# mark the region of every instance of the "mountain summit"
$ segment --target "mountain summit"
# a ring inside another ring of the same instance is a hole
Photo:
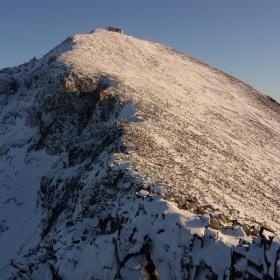
[[[280,163],[280,104],[238,80],[212,67],[163,45],[96,28],[91,34],[76,35],[67,39],[39,60],[34,59],[18,67],[0,70],[0,248],[0,279],[239,279],[280,279],[279,199]]]

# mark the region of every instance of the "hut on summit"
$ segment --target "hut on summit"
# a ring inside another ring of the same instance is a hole
[[[116,32],[122,34],[123,34],[123,30],[121,29],[110,27],[108,27],[108,31]]]

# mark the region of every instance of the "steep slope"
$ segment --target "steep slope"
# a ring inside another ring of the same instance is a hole
[[[159,182],[175,193],[183,191],[185,195],[195,196],[205,203],[216,205],[229,214],[237,208],[244,209],[240,215],[245,221],[254,222],[256,218],[260,222],[266,223],[270,220],[269,226],[273,226],[279,231],[278,199],[279,195],[279,123],[279,104],[275,104],[267,97],[261,95],[248,86],[208,66],[193,60],[164,46],[98,30],[93,34],[74,37],[75,49],[65,54],[61,58],[86,75],[93,73],[109,73],[118,83],[121,95],[137,104],[137,114],[145,116],[145,121],[128,127],[125,142],[130,149],[130,155],[126,157],[138,169],[154,175]],[[263,202],[262,208],[256,206]],[[143,138],[147,143],[140,143]],[[99,37],[101,32],[103,43]]]
[[[33,60],[16,68],[3,69],[0,73],[1,128],[0,207],[0,270],[5,279],[16,277],[20,279],[132,279],[137,278],[188,279],[228,279],[232,277],[280,277],[279,250],[279,226],[280,105],[234,78],[163,45],[136,39],[132,37],[97,29],[91,34],[77,35],[66,40],[40,60]]]

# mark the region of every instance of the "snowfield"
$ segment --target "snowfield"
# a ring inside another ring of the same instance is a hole
[[[279,105],[271,102],[268,97],[263,96],[245,84],[225,74],[160,44],[148,42],[98,29],[93,34],[73,36],[75,44],[72,51],[62,54],[60,59],[85,75],[91,76],[97,73],[108,74],[119,83],[119,94],[124,98],[130,100],[137,107],[137,114],[146,121],[138,122],[128,127],[125,142],[130,149],[130,154],[124,158],[132,163],[138,169],[152,175],[159,183],[167,186],[169,191],[177,195],[196,197],[202,204],[210,204],[224,212],[232,218],[239,218],[241,222],[253,223],[257,221],[280,232],[279,216],[280,206],[279,202],[280,192],[279,186],[280,172],[280,126]]]
[[[1,279],[248,279],[280,279],[280,187],[280,107],[278,103],[231,76],[176,51],[167,46],[96,28],[91,34],[76,35],[66,40],[38,61],[34,59],[18,67],[0,70],[0,271]]]

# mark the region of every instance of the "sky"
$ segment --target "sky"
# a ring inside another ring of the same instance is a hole
[[[243,81],[262,93],[270,96],[280,103],[280,0],[154,0],[50,0],[46,1],[30,0],[0,0],[0,69],[7,67],[13,67],[28,61],[34,57],[40,58],[68,37],[78,33],[88,33],[96,28],[106,28],[110,26],[123,29],[124,33],[140,39],[148,38],[154,41],[162,43],[216,68]]]

